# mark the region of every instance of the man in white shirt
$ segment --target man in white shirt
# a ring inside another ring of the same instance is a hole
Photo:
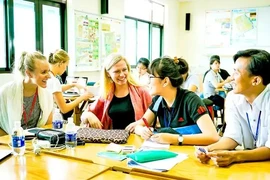
[[[248,49],[249,50],[239,51],[234,57],[234,72],[233,76],[234,80],[234,90],[227,95],[225,105],[225,119],[227,126],[223,137],[218,142],[203,148],[207,151],[205,153],[199,150],[196,151],[197,158],[203,163],[207,163],[211,158],[217,166],[227,166],[233,163],[239,162],[254,161],[270,160],[270,113],[269,109],[270,105],[270,78],[269,74],[270,64],[270,54],[264,50]],[[233,151],[238,145],[242,145],[245,150],[243,151]]]

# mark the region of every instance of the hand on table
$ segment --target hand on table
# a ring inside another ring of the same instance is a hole
[[[196,147],[195,150],[195,155],[199,160],[200,162],[205,164],[209,162],[208,161],[210,160],[210,157],[208,155],[208,151],[206,147]],[[201,150],[198,149],[200,148],[202,149],[206,152],[204,152]]]
[[[137,125],[137,122],[132,122],[134,123],[130,123],[125,129],[126,130],[130,132],[130,133],[134,133],[136,125]]]
[[[88,127],[97,128],[97,129],[101,129],[103,125],[102,124],[98,118],[91,112],[84,112],[81,117],[81,120],[83,124],[84,124]]]
[[[212,161],[213,159],[214,164],[219,167],[225,167],[233,163],[234,161],[235,163],[236,156],[235,158],[234,151],[217,151],[215,152],[209,152],[208,155],[211,159]]]
[[[165,143],[172,144],[173,142],[173,136],[175,135],[168,133],[157,133],[159,134],[155,134],[151,136],[151,140],[159,143]]]

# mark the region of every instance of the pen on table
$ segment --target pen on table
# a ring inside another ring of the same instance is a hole
[[[144,118],[142,118],[143,121],[146,127],[152,132],[152,131],[146,119]]]
[[[201,152],[207,154],[207,150],[201,147],[199,147],[195,146],[195,148],[199,150]]]

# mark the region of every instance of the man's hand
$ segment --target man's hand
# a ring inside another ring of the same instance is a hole
[[[195,155],[199,160],[200,162],[205,164],[209,162],[208,161],[210,160],[210,157],[208,155],[208,151],[206,147],[200,147],[198,148],[195,148]],[[203,150],[206,152],[204,152],[201,150],[199,148],[205,149]]]
[[[221,167],[225,167],[231,164],[236,161],[236,159],[234,151],[217,151],[215,152],[210,152],[207,154],[213,161],[215,165]]]

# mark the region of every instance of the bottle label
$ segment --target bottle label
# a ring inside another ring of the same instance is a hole
[[[73,142],[77,140],[77,133],[66,133],[65,138],[67,143],[68,142]]]
[[[12,145],[14,148],[18,148],[26,146],[25,145],[25,137],[23,136],[12,136]]]
[[[63,127],[63,121],[61,120],[57,120],[53,121],[53,128],[56,129],[62,129]]]

